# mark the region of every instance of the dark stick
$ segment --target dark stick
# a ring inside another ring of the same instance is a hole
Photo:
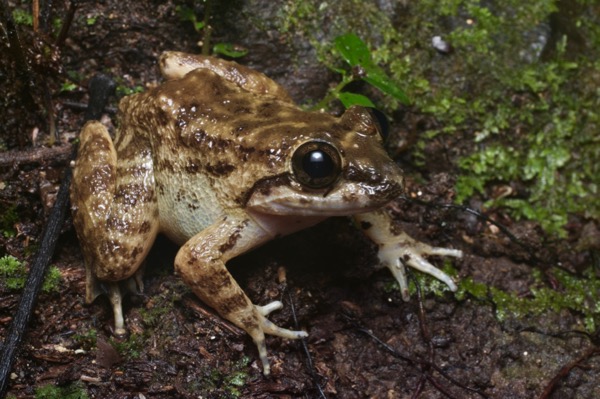
[[[18,309],[1,350],[0,361],[0,397],[4,397],[5,392],[8,385],[8,377],[16,359],[15,355],[24,335],[25,330],[28,323],[38,294],[44,280],[45,273],[54,253],[55,248],[68,207],[69,189],[72,174],[71,168],[67,166],[55,204],[52,209],[43,232],[40,246],[30,270],[21,298]],[[114,82],[104,75],[97,75],[90,82],[90,103],[85,117],[86,121],[92,119],[99,119],[100,115],[94,110],[102,110],[115,86]],[[71,159],[75,158],[78,146],[74,146],[71,155]]]

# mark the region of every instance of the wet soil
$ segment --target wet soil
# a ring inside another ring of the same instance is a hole
[[[53,263],[63,276],[58,292],[41,294],[10,379],[9,395],[19,398],[35,397],[36,390],[48,384],[67,389],[80,389],[92,398],[323,398],[535,398],[600,398],[600,361],[594,339],[583,333],[581,313],[549,310],[540,316],[498,318],[493,304],[467,295],[459,299],[450,291],[439,295],[413,293],[410,302],[403,302],[389,272],[376,269],[376,250],[346,218],[335,218],[305,231],[274,241],[229,263],[233,275],[255,304],[281,299],[285,307],[270,318],[279,325],[305,329],[310,336],[303,342],[271,337],[267,339],[273,375],[264,378],[252,339],[201,303],[172,271],[176,247],[163,237],[155,244],[146,268],[144,294],[127,296],[124,307],[130,336],[119,339],[112,336],[112,312],[105,297],[88,306],[84,304],[84,272],[78,243],[69,220],[65,223]],[[81,2],[63,48],[39,64],[49,66],[45,74],[38,65],[33,69],[35,106],[26,107],[19,87],[10,83],[18,79],[17,66],[10,56],[0,59],[6,96],[1,114],[6,154],[48,144],[48,131],[33,129],[47,124],[43,91],[55,93],[51,102],[63,146],[75,138],[80,127],[87,80],[97,72],[111,74],[121,86],[154,85],[160,80],[155,60],[164,49],[197,52],[198,34],[178,17],[173,2],[120,2],[109,0],[96,3]],[[443,165],[468,145],[450,137],[439,137],[424,150],[431,162],[416,167],[408,150],[397,159],[407,172],[406,197],[391,204],[390,211],[398,223],[415,238],[437,246],[459,248],[466,254],[462,260],[452,262],[459,280],[467,278],[523,296],[529,295],[533,269],[544,271],[557,262],[574,274],[591,262],[593,251],[572,249],[594,228],[584,228],[588,221],[573,216],[568,239],[550,242],[536,224],[515,221],[500,213],[489,216],[506,226],[523,246],[486,222],[462,210],[435,206],[452,201],[453,171]],[[286,37],[273,30],[268,20],[276,14],[280,2],[237,2],[213,9],[216,27],[212,40],[237,43],[251,50],[241,62],[266,73],[288,88],[298,102],[321,98],[335,77],[317,62],[309,44],[297,37]],[[0,165],[0,207],[16,209],[15,236],[0,236],[0,254],[30,260],[67,161],[54,155]],[[0,340],[5,338],[19,300],[19,294],[0,283]],[[76,84],[75,90],[58,91],[68,75]],[[113,122],[117,101],[114,97],[106,114]],[[57,17],[67,15],[65,7],[54,10]],[[25,45],[29,56],[40,47]],[[482,200],[473,200],[470,207],[478,210]],[[554,283],[550,275],[544,282],[550,287]],[[443,259],[432,259],[440,267]],[[25,32],[23,41],[33,39]]]

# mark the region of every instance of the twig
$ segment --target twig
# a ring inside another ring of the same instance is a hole
[[[319,393],[319,398],[326,399],[327,397],[321,386],[319,379],[319,376],[315,369],[311,354],[308,349],[307,342],[308,341],[304,338],[299,339],[306,359],[307,365],[313,384],[316,388]],[[288,290],[286,285],[285,289],[287,292],[292,314],[292,316],[294,323],[294,328],[298,330],[299,329],[299,325],[296,314],[294,302],[290,291]]]
[[[70,158],[73,146],[69,144],[51,147],[37,147],[19,151],[12,151],[0,152],[0,167],[16,167],[23,164],[42,164],[49,163],[57,165],[58,164],[65,164]]]
[[[77,1],[70,1],[68,11],[67,9],[67,14],[62,24],[62,26],[56,40],[55,44],[59,49],[63,46],[68,34],[69,29],[72,24],[76,10],[77,6]]]
[[[540,399],[545,399],[549,398],[552,393],[561,379],[565,378],[569,374],[573,368],[581,366],[581,362],[582,363],[592,357],[600,355],[600,348],[594,346],[589,349],[583,354],[578,358],[572,362],[562,367],[560,371],[553,377],[551,381],[547,384],[539,398]]]

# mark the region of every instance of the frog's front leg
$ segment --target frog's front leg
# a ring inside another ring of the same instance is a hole
[[[81,244],[86,270],[86,302],[90,303],[102,292],[99,288],[99,281],[108,284],[108,295],[113,307],[116,335],[122,335],[126,332],[122,315],[120,281],[133,278],[137,286],[141,288],[139,268],[153,242],[158,230],[158,210],[154,188],[152,165],[149,149],[144,149],[143,143],[137,142],[130,136],[121,136],[116,149],[104,125],[94,121],[85,125],[80,136],[80,145],[79,152],[73,171],[73,179],[71,189],[71,199],[74,223]]]
[[[462,251],[458,250],[430,246],[424,243],[415,240],[399,229],[393,224],[391,219],[385,210],[381,209],[376,211],[354,215],[355,219],[365,234],[378,245],[378,256],[382,266],[388,267],[400,285],[402,296],[405,301],[409,301],[409,294],[405,266],[409,266],[431,275],[445,283],[453,292],[458,288],[450,277],[427,261],[424,256],[428,255],[449,256],[458,258],[462,257]]]
[[[177,271],[200,299],[218,312],[221,316],[247,332],[256,344],[265,375],[270,374],[270,368],[265,341],[265,333],[291,339],[305,338],[308,334],[303,331],[296,331],[280,328],[265,318],[269,313],[282,307],[281,302],[275,301],[264,306],[254,305],[239,286],[228,271],[225,265],[228,260],[252,249],[273,238],[255,222],[241,213],[237,216],[227,215],[192,238],[182,246],[175,259],[175,267]]]

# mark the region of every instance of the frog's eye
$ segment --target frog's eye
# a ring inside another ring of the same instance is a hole
[[[372,119],[376,122],[378,126],[378,130],[384,140],[387,139],[389,132],[389,122],[387,116],[383,112],[376,108],[369,108],[368,110],[371,115]]]
[[[330,144],[320,141],[312,141],[303,144],[297,148],[292,157],[292,166],[293,172],[298,182],[307,187],[317,189],[327,187],[337,180],[341,172],[341,158],[336,148]]]

